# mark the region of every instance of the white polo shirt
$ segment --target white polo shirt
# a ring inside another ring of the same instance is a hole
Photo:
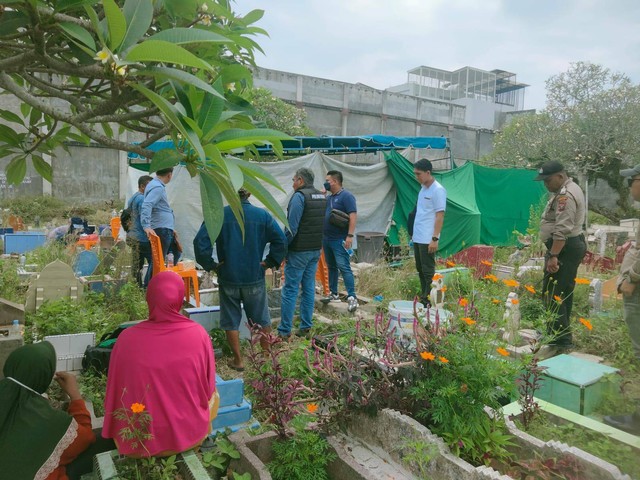
[[[446,189],[435,180],[428,188],[423,185],[419,193],[416,208],[416,213],[412,240],[414,243],[427,244],[431,243],[434,232],[436,213],[445,211],[446,207]]]

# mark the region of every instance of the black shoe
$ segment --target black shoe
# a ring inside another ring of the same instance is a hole
[[[311,338],[311,334],[310,329],[298,329],[295,334],[298,337],[309,339]]]
[[[603,420],[605,424],[634,435],[640,435],[640,415],[632,414],[626,414],[624,415],[618,415],[604,416]]]

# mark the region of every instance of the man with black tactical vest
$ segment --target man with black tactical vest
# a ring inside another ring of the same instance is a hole
[[[324,217],[326,206],[326,200],[323,193],[313,187],[314,175],[309,168],[299,168],[292,179],[294,192],[287,207],[287,215],[289,227],[285,232],[288,242],[288,251],[284,270],[285,282],[282,290],[281,321],[278,327],[278,334],[284,338],[290,337],[298,292],[302,286],[300,306],[300,327],[295,335],[309,337],[312,324],[312,320],[315,301],[315,277],[322,246]]]
[[[556,314],[554,321],[548,324],[547,333],[552,337],[551,344],[556,346],[559,352],[569,351],[573,347],[570,323],[576,274],[587,248],[583,232],[585,216],[585,199],[582,190],[567,174],[562,164],[557,161],[550,161],[543,164],[539,170],[539,174],[534,180],[544,182],[546,188],[551,194],[541,219],[540,236],[547,249],[545,260],[543,287],[543,296],[546,306]]]

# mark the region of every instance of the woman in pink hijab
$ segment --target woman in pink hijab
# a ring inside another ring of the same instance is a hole
[[[121,454],[139,457],[170,455],[190,449],[200,444],[210,431],[210,422],[217,409],[215,386],[215,360],[210,338],[203,327],[179,313],[185,292],[183,280],[174,272],[164,271],[154,276],[149,284],[146,296],[149,307],[149,319],[123,331],[118,338],[110,358],[105,403],[105,420],[102,432],[104,438],[113,438]],[[129,426],[125,420],[116,418],[113,414],[119,409],[135,419],[134,413],[144,411],[149,413],[152,419],[147,428],[152,438],[139,443],[121,439],[121,430]]]

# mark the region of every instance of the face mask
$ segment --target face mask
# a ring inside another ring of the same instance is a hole
[[[328,191],[330,190],[331,186],[329,182],[327,181],[325,181],[323,185],[325,190]]]

